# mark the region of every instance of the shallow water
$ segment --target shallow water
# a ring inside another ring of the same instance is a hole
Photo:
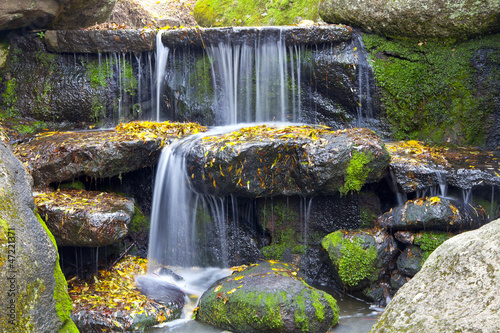
[[[160,277],[175,284],[188,295],[182,318],[151,328],[144,332],[151,333],[217,333],[228,332],[215,327],[191,320],[191,316],[199,298],[214,282],[224,277],[231,275],[230,269],[210,268],[172,268],[173,271],[184,278],[184,281],[176,282],[169,276]],[[383,310],[374,306],[346,295],[342,295],[332,291],[332,296],[337,300],[340,310],[340,315],[339,324],[333,328],[328,332],[335,333],[368,333]]]

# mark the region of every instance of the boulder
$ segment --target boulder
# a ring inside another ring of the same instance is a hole
[[[319,7],[320,15],[325,22],[339,24],[346,24],[361,28],[366,31],[390,37],[400,37],[445,38],[451,37],[462,38],[493,32],[500,31],[500,4],[495,0],[474,1],[470,0],[459,0],[451,2],[445,2],[438,0],[429,0],[424,3],[418,0],[392,1],[361,0],[356,2],[345,0],[322,0]]]
[[[396,262],[397,267],[400,273],[406,276],[413,277],[420,269],[422,265],[423,261],[423,256],[421,248],[417,246],[412,245],[407,247],[403,251],[399,256]]]
[[[324,237],[321,244],[323,248],[327,253],[336,276],[340,284],[349,290],[354,291],[360,290],[368,287],[379,280],[387,271],[388,265],[398,252],[398,249],[394,238],[386,232],[380,229],[360,229],[356,230],[339,230]]]
[[[2,248],[0,255],[0,302],[3,307],[0,319],[0,332],[78,332],[70,317],[72,306],[68,296],[66,282],[60,267],[56,244],[45,224],[38,214],[32,196],[32,179],[10,150],[0,140],[0,241]]]
[[[45,220],[56,241],[59,246],[75,246],[98,247],[114,244],[126,236],[128,231],[128,226],[134,217],[134,203],[130,200],[115,194],[94,191],[70,190],[68,191],[46,192],[35,192],[34,197],[40,214]]]
[[[500,331],[500,324],[498,320],[500,313],[500,300],[498,293],[500,282],[500,220],[495,220],[477,230],[466,232],[449,239],[434,251],[414,278],[405,284],[396,294],[372,329],[371,333],[384,332],[478,332],[491,333]]]
[[[339,312],[335,299],[324,292],[313,288],[306,284],[298,275],[297,269],[292,265],[275,261],[269,261],[251,265],[240,272],[236,272],[231,276],[219,280],[206,291],[200,299],[196,319],[220,328],[234,332],[325,332],[332,326],[338,324]]]
[[[309,196],[319,194],[330,194],[338,192],[345,194],[359,191],[364,184],[380,180],[385,173],[390,158],[379,137],[369,129],[353,129],[333,131],[323,127],[261,125],[243,128],[226,134],[207,136],[197,141],[186,154],[186,171],[193,187],[196,191],[217,196],[225,196],[229,194],[245,197],[262,197],[282,195],[300,195]]]
[[[48,26],[66,30],[77,29],[87,27],[97,23],[101,23],[107,20],[117,0],[96,1],[78,0],[45,0],[33,1],[23,0],[21,1],[3,1],[0,5],[0,30],[11,30],[25,27],[36,28],[44,28]]]
[[[408,201],[403,205],[392,209],[379,217],[377,222],[380,227],[391,230],[432,230],[453,231],[470,230],[478,228],[487,222],[487,215],[482,207],[478,205],[470,204],[457,200],[449,198],[435,197],[427,197]]]
[[[54,182],[60,182],[72,180],[83,175],[95,178],[111,177],[152,165],[158,162],[162,147],[169,140],[200,130],[205,129],[196,124],[141,122],[133,122],[120,125],[114,130],[75,132],[50,132],[39,135],[29,142],[19,144],[14,147],[15,154],[27,167],[34,179],[36,187],[43,188]]]

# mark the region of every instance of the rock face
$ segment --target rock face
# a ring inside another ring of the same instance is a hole
[[[483,208],[477,205],[467,204],[457,200],[437,197],[411,200],[405,203],[405,205],[397,207],[379,217],[378,222],[379,226],[391,230],[432,230],[453,231],[470,230],[478,228],[487,222],[487,216]]]
[[[335,300],[329,295],[322,291],[313,288],[304,283],[297,275],[297,270],[291,265],[274,261],[269,261],[251,265],[246,269],[218,281],[204,293],[200,299],[196,319],[220,328],[236,332],[324,332],[338,322],[339,311]]]
[[[59,246],[79,246],[98,247],[110,245],[117,242],[127,235],[128,227],[134,215],[134,203],[130,200],[114,194],[90,191],[77,191],[63,191],[44,193],[35,193],[35,201],[38,207],[40,215],[44,217],[48,227]]]
[[[31,191],[32,180],[22,165],[0,140],[0,240],[3,250],[0,255],[0,302],[3,307],[3,314],[0,318],[0,330],[6,332],[56,332],[60,331],[69,332],[78,332],[70,318],[72,306],[66,290],[66,282],[59,265],[56,244],[44,223],[36,213]]]
[[[461,38],[468,36],[477,35],[500,30],[500,22],[498,18],[500,14],[500,4],[495,0],[474,1],[470,0],[461,0],[450,2],[435,0],[426,1],[424,5],[418,0],[394,1],[386,1],[364,0],[357,1],[337,0],[321,0],[319,8],[322,19],[329,23],[341,23],[359,27],[367,31],[390,37],[456,37]]]
[[[305,126],[270,127],[264,125],[244,128],[237,131],[222,135],[205,137],[190,149],[186,157],[186,170],[194,188],[198,192],[221,196],[231,194],[246,197],[257,197],[283,195],[301,195],[326,194],[340,192],[345,194],[352,191],[359,191],[364,184],[377,181],[383,177],[388,164],[389,156],[378,136],[368,129],[354,129],[335,131]]]
[[[20,1],[5,1],[0,4],[0,30],[11,30],[25,27],[36,28],[42,28],[50,26],[61,29],[76,29],[89,26],[97,23],[101,23],[107,20],[117,0],[94,1],[78,0],[65,0],[61,1],[55,0],[30,1],[26,0]]]
[[[470,231],[451,238],[435,250],[429,257],[420,271],[413,279],[401,288],[372,329],[371,333],[384,332],[436,332],[463,331],[492,333],[500,331],[499,313],[500,303],[498,296],[498,291],[500,284],[500,251],[500,220],[496,220],[474,231]]]

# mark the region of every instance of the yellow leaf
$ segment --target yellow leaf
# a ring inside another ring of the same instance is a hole
[[[221,285],[217,286],[214,290],[214,292],[218,292],[222,287],[224,285]]]

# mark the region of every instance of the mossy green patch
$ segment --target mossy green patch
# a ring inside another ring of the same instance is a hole
[[[263,0],[259,1],[249,0],[241,0],[237,1],[229,0],[198,0],[194,9],[194,15],[197,21],[201,26],[210,27],[235,26],[252,26],[275,25],[288,25],[297,23],[301,20],[311,20],[315,21],[319,20],[319,0]]]
[[[373,159],[373,154],[370,152],[364,152],[354,151],[347,167],[346,172],[344,178],[344,184],[339,190],[342,195],[346,195],[350,192],[359,192],[364,184],[368,176],[368,173],[372,170],[367,166]]]
[[[75,181],[65,182],[61,183],[58,188],[61,190],[85,190],[85,184],[82,182],[78,180],[73,180]]]
[[[423,251],[423,256],[422,265],[426,261],[430,254],[439,246],[448,239],[454,235],[448,233],[442,232],[421,232],[415,237],[414,244],[419,246]]]
[[[129,228],[129,232],[148,232],[150,227],[150,222],[148,217],[144,216],[144,215],[136,206],[134,209],[134,216],[132,221],[130,224]]]
[[[364,35],[363,40],[371,58],[377,84],[381,89],[386,118],[391,125],[393,134],[396,139],[420,139],[433,142],[451,141],[462,144],[484,144],[487,127],[494,110],[493,96],[499,92],[494,83],[483,80],[483,86],[491,86],[478,94],[476,75],[479,71],[472,65],[472,60],[479,50],[484,50],[491,61],[496,62],[488,76],[493,81],[500,76],[498,58],[500,54],[499,34],[462,42],[451,40],[438,40],[390,39],[374,35]]]

